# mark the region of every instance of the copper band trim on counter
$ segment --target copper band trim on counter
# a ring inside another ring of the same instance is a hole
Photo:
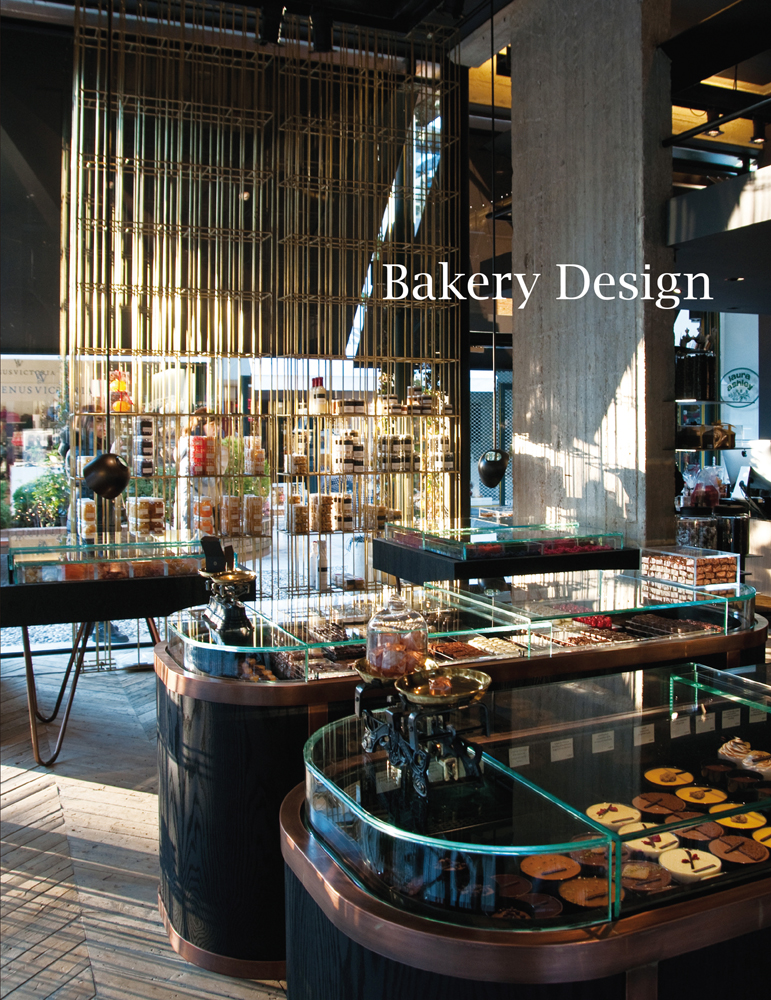
[[[267,961],[263,962],[232,958],[214,953],[198,947],[179,935],[172,925],[159,893],[158,900],[159,911],[172,948],[187,962],[215,973],[238,978],[265,980],[284,980],[286,972],[286,963],[282,961]]]
[[[623,671],[676,661],[695,661],[704,656],[739,654],[740,650],[765,646],[769,623],[758,615],[753,628],[733,633],[688,639],[651,639],[617,648],[584,647],[550,654],[501,660],[482,659],[464,665],[480,667],[491,676],[493,685],[544,679],[561,680],[573,677]],[[170,692],[199,700],[227,704],[257,705],[267,707],[319,705],[352,700],[360,678],[353,674],[348,678],[334,678],[310,681],[292,680],[265,682],[251,682],[226,677],[195,675],[179,667],[169,654],[163,642],[154,648],[156,674]]]
[[[352,674],[350,678],[335,678],[313,681],[298,681],[252,682],[227,677],[195,675],[184,670],[173,660],[162,641],[155,648],[155,672],[169,692],[203,701],[227,704],[251,705],[269,707],[323,705],[338,701],[353,701],[356,686],[360,681],[358,675]]]
[[[584,981],[613,975],[771,926],[771,877],[766,879],[626,917],[614,923],[574,930],[529,932],[483,930],[440,923],[399,910],[359,889],[327,854],[302,823],[305,787],[299,784],[283,801],[280,817],[282,854],[286,863],[331,923],[354,942],[384,957],[420,969],[457,978],[506,983],[554,983]]]

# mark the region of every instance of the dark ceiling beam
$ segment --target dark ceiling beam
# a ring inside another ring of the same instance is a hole
[[[672,61],[672,76],[671,87],[674,100],[682,91],[721,71],[749,59],[771,47],[771,2],[767,0],[736,0],[724,9],[665,42],[661,47]]]
[[[703,111],[714,110],[724,114],[741,111],[758,102],[759,94],[705,84],[699,84],[679,92],[677,102],[679,106]],[[759,118],[767,122],[771,122],[771,107],[767,107],[754,112],[752,117]]]
[[[438,9],[442,6],[443,0],[404,0],[396,4],[375,4],[364,2],[317,0],[285,0],[286,14],[309,18],[322,16],[337,24],[343,24],[404,34],[408,33],[426,18],[450,26],[451,19]],[[246,7],[261,8],[269,4],[256,0],[247,0]]]

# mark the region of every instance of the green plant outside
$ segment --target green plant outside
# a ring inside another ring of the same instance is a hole
[[[52,469],[31,482],[16,489],[13,495],[13,509],[12,527],[46,527],[59,525],[65,522],[70,493],[68,479],[63,473]]]

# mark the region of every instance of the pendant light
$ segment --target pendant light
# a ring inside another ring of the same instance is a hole
[[[84,482],[94,493],[105,499],[113,499],[121,494],[127,487],[130,477],[129,467],[123,458],[110,452],[111,430],[110,379],[110,349],[113,330],[114,308],[112,285],[112,273],[114,194],[112,119],[113,87],[112,83],[113,73],[112,57],[114,0],[110,0],[107,23],[107,45],[105,65],[107,78],[106,101],[106,141],[105,148],[106,170],[106,232],[107,250],[105,256],[105,287],[107,299],[106,334],[106,408],[105,451],[83,468]]]
[[[478,471],[481,482],[488,488],[495,488],[500,484],[506,471],[510,457],[508,451],[498,448],[498,434],[499,428],[496,350],[497,301],[493,296],[492,333],[493,416],[492,448],[483,453],[478,462]],[[491,94],[491,180],[492,232],[492,263],[494,269],[496,262],[496,217],[495,116],[495,60],[496,54],[494,40],[494,0],[490,1]]]

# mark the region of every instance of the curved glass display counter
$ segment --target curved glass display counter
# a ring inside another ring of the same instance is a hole
[[[452,755],[432,759],[427,797],[416,794],[406,770],[393,767],[386,752],[362,753],[363,721],[351,717],[322,728],[306,745],[306,820],[310,829],[353,881],[368,893],[402,910],[465,926],[525,931],[593,925],[699,894],[707,895],[771,873],[771,687],[705,667],[690,665],[488,694],[493,733],[474,741],[484,749],[480,778],[468,777]],[[460,728],[467,720],[458,712],[452,721]]]
[[[732,635],[754,625],[754,589],[738,583],[699,587],[649,579],[638,573],[599,570],[556,577],[543,576],[519,578],[501,592],[478,585],[432,586],[403,588],[406,603],[425,617],[429,631],[429,653],[438,663],[475,661],[486,665],[581,650],[623,651],[657,641],[699,639]],[[253,626],[251,641],[243,646],[223,645],[211,634],[199,611],[184,612],[170,619],[169,651],[178,666],[197,672],[252,681],[309,680],[354,676],[354,662],[363,656],[367,621],[384,603],[383,594],[370,594],[351,600],[338,593],[259,601],[246,607]]]

